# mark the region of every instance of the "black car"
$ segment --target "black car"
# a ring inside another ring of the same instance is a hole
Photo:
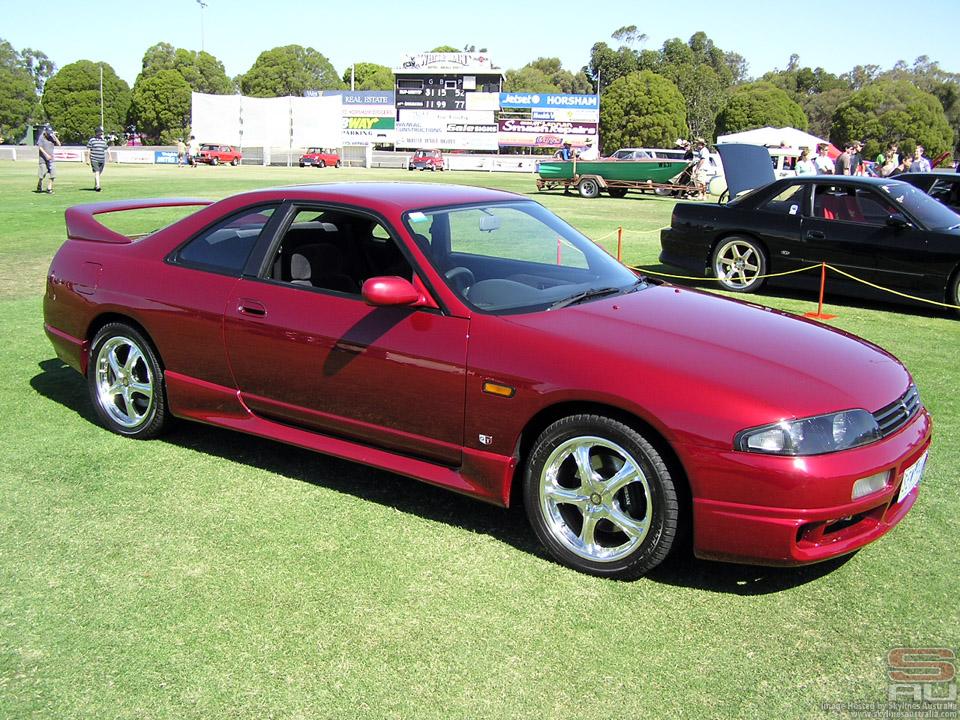
[[[734,199],[725,204],[679,203],[674,208],[670,227],[661,231],[661,263],[684,268],[694,274],[716,277],[722,289],[752,293],[764,285],[766,275],[781,273],[825,262],[853,278],[837,273],[830,274],[828,289],[849,294],[898,300],[902,297],[870,288],[854,278],[905,294],[960,307],[960,216],[912,185],[895,179],[824,175],[790,177],[767,183],[755,174],[748,180],[756,189],[742,190],[744,173],[737,169],[736,160],[724,154],[723,162]],[[770,282],[817,287],[820,273],[808,271],[774,279]]]
[[[896,176],[896,179],[909,183],[920,189],[932,197],[955,211],[960,212],[960,173],[928,172],[930,173],[906,173]]]

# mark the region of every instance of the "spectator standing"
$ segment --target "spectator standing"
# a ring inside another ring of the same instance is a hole
[[[177,143],[178,167],[184,166],[186,161],[187,149],[182,137],[179,137]]]
[[[93,137],[90,138],[87,144],[91,166],[94,176],[96,193],[101,191],[101,175],[104,169],[106,163],[107,149],[107,143],[104,137],[104,132],[103,128],[98,126]]]
[[[46,192],[52,195],[54,191],[54,182],[56,175],[56,170],[54,156],[54,148],[62,144],[51,126],[46,125],[36,143],[39,154],[38,180],[36,188],[37,193],[43,192],[42,186],[45,176],[48,183]]]
[[[197,161],[200,151],[200,145],[195,136],[191,135],[189,139],[188,152],[187,158],[190,165],[195,168],[197,167]]]
[[[891,173],[891,177],[899,175],[911,171],[911,165],[913,161],[911,156],[905,156],[902,157],[900,162],[896,168]]]
[[[917,145],[914,154],[912,162],[908,171],[911,172],[931,172],[932,169],[930,161],[924,155],[924,147],[921,145]]]
[[[808,148],[803,148],[796,164],[796,175],[813,175],[818,173],[814,161],[810,158],[810,154]]]
[[[853,148],[853,142],[847,142],[844,147],[844,151],[836,159],[834,167],[834,174],[848,176],[852,174]]]
[[[825,175],[834,173],[835,164],[829,157],[829,144],[823,143],[817,146],[817,154],[814,160],[814,164],[817,174]]]
[[[599,155],[593,143],[594,142],[592,138],[587,138],[585,148],[579,153],[579,160],[590,161],[599,159]]]
[[[851,156],[851,175],[863,175],[862,160],[862,150],[863,144],[859,141],[853,141]]]
[[[877,155],[876,164],[877,174],[882,177],[889,177],[899,164],[898,143],[890,143],[885,151]]]

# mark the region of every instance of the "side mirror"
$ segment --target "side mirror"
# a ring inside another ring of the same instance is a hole
[[[902,230],[913,226],[902,213],[893,213],[888,216],[886,223],[888,227],[894,228],[896,230]]]
[[[374,306],[415,306],[421,299],[421,293],[407,280],[398,276],[381,276],[370,278],[363,283],[362,290],[362,297],[367,304]]]

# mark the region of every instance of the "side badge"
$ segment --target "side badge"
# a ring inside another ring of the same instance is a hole
[[[479,442],[483,445],[488,446],[493,443],[493,437],[488,435],[483,434],[479,434],[478,439],[479,437]]]

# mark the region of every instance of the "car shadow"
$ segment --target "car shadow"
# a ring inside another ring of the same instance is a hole
[[[409,514],[488,536],[548,562],[553,563],[530,529],[521,502],[517,501],[507,510],[399,475],[246,434],[193,422],[176,422],[159,442],[164,442],[369,501]],[[759,595],[777,592],[814,581],[846,562],[849,557],[801,568],[769,568],[700,560],[693,557],[689,547],[678,547],[666,561],[645,577],[657,583],[739,595]],[[85,420],[99,426],[85,383],[78,373],[57,358],[50,358],[39,363],[40,372],[30,379],[30,385],[37,393],[75,412]]]

